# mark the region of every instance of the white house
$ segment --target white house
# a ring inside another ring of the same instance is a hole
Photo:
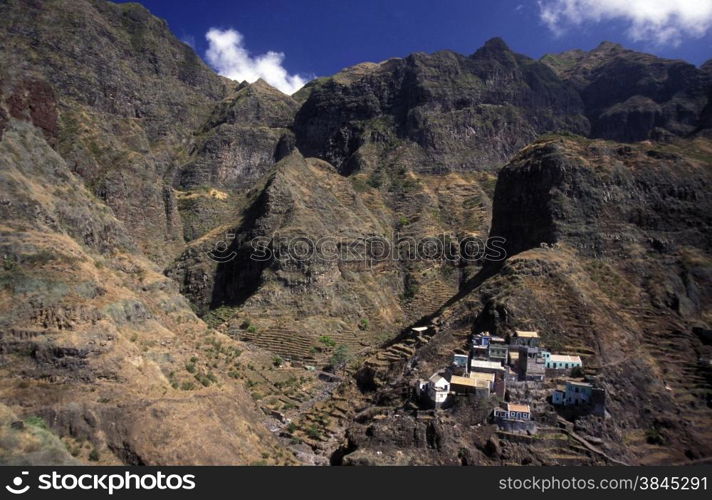
[[[430,377],[427,386],[427,393],[432,402],[438,405],[442,404],[447,398],[450,391],[450,383],[442,376],[436,373]]]
[[[475,392],[479,397],[487,398],[495,391],[496,387],[495,373],[471,372],[468,377],[473,381],[475,388]],[[503,381],[501,381],[502,385]]]
[[[494,415],[496,418],[500,418],[508,420],[521,420],[526,421],[531,420],[531,413],[529,405],[511,403],[507,403],[504,407],[494,409]]]
[[[482,333],[473,335],[471,341],[472,345],[475,346],[487,347],[489,345],[491,338],[490,332],[484,332]]]
[[[552,404],[559,406],[581,406],[587,412],[601,416],[605,415],[606,397],[605,389],[598,387],[598,388],[587,382],[570,380],[564,385],[557,386],[552,395]]]
[[[566,403],[575,405],[588,403],[591,399],[593,391],[593,386],[589,383],[573,381],[569,381],[566,385]]]
[[[501,363],[497,361],[482,360],[478,359],[472,359],[470,362],[470,371],[474,372],[493,373],[503,373],[505,370]]]
[[[550,369],[558,369],[562,370],[571,369],[577,367],[582,367],[582,361],[580,356],[562,355],[552,354],[546,351],[541,353],[545,361],[545,368]]]

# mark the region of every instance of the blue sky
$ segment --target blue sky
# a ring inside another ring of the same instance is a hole
[[[215,0],[211,1],[141,0],[144,5],[156,15],[165,19],[178,37],[192,44],[199,55],[205,58],[209,45],[205,35],[212,28],[237,30],[242,36],[239,46],[253,57],[272,51],[285,54],[271,61],[286,70],[287,78],[297,74],[306,77],[330,75],[344,67],[365,61],[378,61],[419,51],[431,52],[442,49],[451,49],[464,54],[471,54],[491,37],[500,36],[516,51],[533,57],[574,48],[591,49],[604,40],[619,42],[627,47],[699,64],[712,57],[712,0],[543,0],[539,1],[507,0],[482,1],[474,0],[340,0]],[[230,66],[229,55],[223,52],[211,61],[224,75],[232,68],[242,76],[240,64]]]

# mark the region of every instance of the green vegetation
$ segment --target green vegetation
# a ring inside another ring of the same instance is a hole
[[[235,312],[235,308],[227,306],[221,306],[208,312],[203,318],[207,325],[212,328],[216,328],[227,321],[233,316]]]
[[[348,351],[346,345],[340,344],[334,351],[330,359],[330,364],[333,366],[338,366],[342,365],[347,362],[348,358]]]
[[[4,256],[3,257],[3,269],[6,271],[13,271],[17,266],[16,260],[11,257],[11,256],[6,255]]]
[[[369,190],[369,184],[360,177],[355,176],[350,178],[353,189],[357,192],[361,193],[365,192]]]
[[[311,438],[312,439],[318,440],[322,438],[322,435],[318,428],[314,423],[307,428],[306,432],[307,436]]]
[[[410,220],[406,217],[401,215],[398,219],[396,226],[397,226],[397,229],[401,229],[409,224],[410,224]]]
[[[646,431],[646,441],[650,444],[659,445],[661,446],[665,444],[665,440],[664,437],[656,427],[654,427]]]
[[[336,343],[331,337],[326,335],[323,335],[319,337],[319,342],[323,344],[324,346],[333,348],[336,344]]]
[[[217,378],[211,371],[206,374],[199,373],[194,375],[194,377],[199,383],[205,387],[207,387],[218,382]]]
[[[24,420],[25,424],[45,430],[48,430],[48,425],[42,417],[38,416],[31,416]]]
[[[375,189],[380,188],[383,184],[384,180],[381,171],[374,171],[368,178],[366,182],[371,187]]]

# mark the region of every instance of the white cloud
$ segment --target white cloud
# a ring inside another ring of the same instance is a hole
[[[626,35],[634,41],[650,41],[662,45],[678,45],[684,37],[698,38],[704,35],[712,25],[712,0],[539,0],[540,18],[557,35],[563,34],[567,29],[591,22],[595,23],[616,20],[626,21],[629,25]]]
[[[301,88],[308,81],[299,75],[290,75],[282,65],[285,55],[284,53],[271,51],[253,57],[245,47],[243,35],[234,29],[221,30],[216,28],[212,28],[205,34],[209,45],[206,54],[206,59],[216,70],[219,74],[237,81],[247,81],[251,83],[261,78],[274,87],[287,94],[292,94]]]

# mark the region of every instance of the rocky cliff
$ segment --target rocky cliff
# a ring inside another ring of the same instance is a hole
[[[162,274],[160,265],[183,243],[181,222],[171,185],[174,165],[192,131],[208,118],[213,103],[223,96],[225,85],[188,47],[177,41],[162,22],[137,5],[78,1],[74,2],[3,2],[0,6],[0,37],[2,41],[0,155],[2,186],[2,289],[0,293],[0,343],[3,444],[13,443],[17,450],[2,450],[1,462],[20,464],[94,462],[112,464],[283,463],[290,460],[272,436],[242,382],[228,375],[241,351],[234,340],[211,331],[193,312],[176,285]]]
[[[19,115],[22,108],[30,110],[52,144],[95,195],[108,205],[121,221],[126,223],[132,237],[143,251],[158,262],[167,262],[182,245],[182,225],[172,187],[175,165],[196,128],[206,119],[214,103],[227,94],[227,84],[206,66],[189,47],[175,38],[164,21],[156,18],[139,4],[116,4],[100,1],[72,1],[4,2],[0,7],[0,30],[4,49],[0,62],[4,92],[10,101],[9,112]]]

